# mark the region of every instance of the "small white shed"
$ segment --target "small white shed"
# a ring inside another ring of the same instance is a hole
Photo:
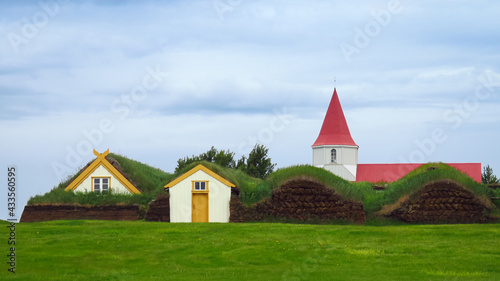
[[[235,185],[204,166],[200,164],[171,182],[164,186],[169,189],[170,197],[169,201],[170,209],[170,222],[229,222],[230,212],[231,187],[235,187]]]
[[[137,194],[141,193],[138,189],[117,170],[110,162],[106,160],[106,157],[109,153],[109,149],[100,155],[94,148],[94,153],[97,157],[91,164],[86,167],[76,179],[71,182],[65,190],[68,191],[72,190],[76,192],[104,192],[123,193],[127,194],[128,193]]]

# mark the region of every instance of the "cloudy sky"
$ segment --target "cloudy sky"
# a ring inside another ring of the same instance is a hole
[[[0,182],[6,183],[6,166],[15,165],[18,169],[20,210],[30,196],[45,193],[93,158],[92,149],[112,151],[172,173],[178,158],[207,151],[211,146],[236,152],[237,158],[249,152],[255,143],[267,145],[273,161],[280,167],[312,163],[311,146],[318,134],[335,84],[353,137],[359,146],[359,163],[441,162],[478,162],[492,167],[500,175],[500,51],[499,1],[263,1],[225,0],[181,1],[98,1],[43,0],[39,1],[0,1],[0,161],[4,172],[0,173]],[[1,207],[6,205],[7,190],[0,192]],[[5,206],[0,212],[0,218],[7,218]]]

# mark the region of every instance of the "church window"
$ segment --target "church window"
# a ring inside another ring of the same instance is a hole
[[[337,163],[337,154],[336,149],[332,149],[331,152],[331,163]]]

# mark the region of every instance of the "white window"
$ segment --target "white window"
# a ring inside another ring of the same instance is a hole
[[[195,181],[194,184],[194,191],[206,191],[207,189],[207,182],[203,181]]]
[[[109,178],[94,178],[93,181],[93,191],[98,193],[102,192],[103,193],[107,193],[109,190]]]
[[[337,156],[336,149],[332,149],[331,152],[331,163],[337,163]]]

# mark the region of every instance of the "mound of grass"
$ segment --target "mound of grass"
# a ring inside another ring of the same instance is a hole
[[[372,213],[378,211],[385,205],[389,205],[394,203],[401,197],[415,193],[422,187],[427,184],[434,181],[448,179],[458,183],[479,197],[489,201],[492,196],[492,191],[487,188],[482,184],[475,181],[467,175],[456,169],[444,163],[428,163],[416,169],[397,181],[388,184],[385,191],[378,193],[374,191],[365,193],[365,199],[364,203],[365,213]]]
[[[46,203],[73,203],[99,205],[108,204],[117,204],[121,203],[146,205],[156,197],[164,192],[164,185],[190,170],[200,163],[234,184],[240,189],[240,200],[246,204],[252,204],[271,196],[273,190],[280,187],[283,183],[294,178],[304,177],[316,180],[335,190],[340,195],[347,199],[363,202],[365,213],[368,217],[379,210],[385,205],[393,204],[400,198],[416,192],[425,185],[433,181],[447,179],[457,182],[481,198],[488,201],[492,196],[500,197],[500,190],[494,191],[475,181],[467,175],[452,167],[443,163],[432,163],[426,164],[411,172],[398,181],[386,184],[386,190],[374,190],[370,182],[349,182],[321,168],[317,168],[310,165],[299,165],[279,169],[268,176],[265,180],[252,177],[241,170],[226,168],[213,163],[204,161],[192,163],[175,174],[170,174],[148,165],[117,154],[108,154],[122,165],[122,172],[128,176],[141,191],[141,195],[111,194],[98,195],[91,193],[83,193],[65,192],[64,189],[77,177],[80,172],[64,181],[51,191],[43,195],[32,197],[28,202],[29,204]],[[498,206],[500,202],[493,202]]]
[[[97,194],[93,192],[81,192],[65,191],[66,187],[81,174],[81,173],[93,160],[73,176],[69,177],[49,192],[42,195],[38,195],[30,198],[27,204],[48,204],[52,203],[105,205],[128,204],[133,204],[148,205],[155,197],[163,192],[163,186],[173,178],[173,175],[138,161],[133,160],[121,155],[109,153],[109,157],[117,160],[123,170],[122,172],[126,177],[132,181],[141,192],[141,194],[120,194],[116,193],[101,194]]]
[[[163,186],[169,182],[174,176],[159,169],[140,162],[135,160],[133,160],[121,155],[110,153],[109,156],[110,156],[119,162],[123,169],[124,173],[127,173],[132,180],[136,184],[138,189],[143,193],[151,193],[157,195],[163,192]]]
[[[268,197],[275,188],[277,188],[287,181],[294,178],[303,177],[314,179],[319,181],[326,185],[328,188],[332,188],[339,194],[345,198],[358,201],[362,201],[364,197],[363,190],[362,188],[354,188],[353,184],[339,177],[324,169],[315,167],[310,165],[297,165],[280,169],[279,169],[273,173],[264,181],[259,184],[256,188],[259,192],[252,197],[246,200],[246,198],[242,198],[244,203],[251,203],[262,200],[264,197]],[[358,185],[361,187],[365,185]]]
[[[279,169],[271,174],[264,180],[252,177],[240,170],[222,167],[214,163],[203,161],[190,164],[175,175],[177,177],[185,173],[196,166],[201,164],[213,171],[234,184],[240,189],[240,200],[246,204],[252,204],[258,202],[267,197],[271,196],[272,191],[280,186],[285,182],[291,179],[301,177],[305,177],[317,180],[321,182],[330,188],[334,188],[337,193],[346,198],[358,201],[362,201],[364,197],[363,191],[371,189],[371,185],[367,183],[353,184],[323,169],[314,167],[309,165],[300,165]],[[356,186],[360,188],[352,188]]]
[[[149,193],[139,194],[120,194],[108,193],[100,194],[93,192],[80,192],[66,191],[63,189],[55,188],[43,195],[37,195],[29,199],[28,204],[51,204],[55,203],[62,204],[87,204],[99,206],[104,205],[115,205],[119,204],[134,205],[132,204],[147,205],[155,198],[153,194]]]

